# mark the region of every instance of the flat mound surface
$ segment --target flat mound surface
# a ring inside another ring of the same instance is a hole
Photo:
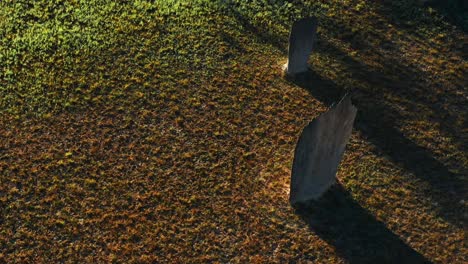
[[[210,1],[16,1],[0,1],[0,262],[15,263],[98,262],[143,263],[393,263],[400,261],[447,263],[466,263],[467,251],[463,228],[468,214],[466,196],[468,158],[467,125],[466,54],[462,52],[467,39],[459,25],[453,25],[435,8],[419,6],[411,1],[303,1]],[[294,146],[303,127],[346,93],[352,93],[358,112],[353,133],[338,173],[339,184],[331,189],[319,202],[296,211],[287,203]],[[311,71],[303,81],[291,82],[282,78],[281,67],[286,61],[288,32],[293,20],[314,15],[319,21],[317,49],[310,58]]]

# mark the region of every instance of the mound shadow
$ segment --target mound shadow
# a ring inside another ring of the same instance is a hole
[[[431,263],[429,260],[409,246],[390,230],[381,222],[375,219],[366,209],[362,208],[340,184],[336,184],[330,189],[317,201],[302,205],[296,208],[296,212],[307,224],[311,230],[336,249],[337,253],[349,263]]]
[[[435,158],[430,151],[407,138],[398,128],[398,121],[404,119],[399,112],[386,102],[384,98],[371,91],[358,89],[351,92],[353,103],[359,109],[355,122],[355,129],[361,131],[365,138],[377,148],[379,153],[386,153],[396,165],[411,173],[418,178],[429,183],[431,188],[428,192],[435,204],[435,209],[440,216],[458,226],[462,225],[463,221],[459,201],[464,192],[464,184],[460,175],[452,172],[442,163]],[[347,91],[331,80],[324,78],[313,71],[308,71],[288,80],[306,90],[314,97],[329,106],[340,100]],[[363,76],[377,76],[374,72],[363,65],[356,66],[357,62],[352,61],[353,66],[368,74]],[[368,80],[360,80],[373,84],[372,77]],[[351,60],[349,57],[343,60]]]

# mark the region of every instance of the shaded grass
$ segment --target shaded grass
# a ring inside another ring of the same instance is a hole
[[[143,1],[111,3],[106,1],[39,1],[18,7],[11,1],[3,1],[0,16],[10,18],[2,22],[0,98],[0,226],[0,257],[3,261],[153,262],[294,262],[335,263],[382,259],[379,252],[366,256],[347,238],[339,239],[340,230],[364,243],[365,248],[373,248],[367,235],[359,235],[363,225],[370,222],[369,237],[404,250],[419,258],[441,263],[463,263],[465,256],[463,224],[467,212],[462,190],[466,183],[466,118],[465,61],[460,44],[466,37],[429,9],[411,5],[415,23],[402,25],[386,17],[393,11],[383,4],[363,1],[336,2],[196,1]],[[339,220],[327,203],[318,206],[319,215],[310,214],[304,222],[287,203],[290,170],[295,142],[303,126],[346,91],[352,91],[360,111],[353,135],[338,175],[343,188],[344,204],[358,213],[346,222]],[[311,58],[313,73],[309,92],[281,78],[280,67],[284,62],[288,27],[296,17],[316,15],[320,22],[318,51]]]

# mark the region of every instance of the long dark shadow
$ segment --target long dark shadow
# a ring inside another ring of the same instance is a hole
[[[426,74],[416,69],[401,64],[397,58],[384,56],[381,60],[382,65],[393,72],[398,73],[398,76],[388,75],[378,70],[372,68],[354,59],[327,41],[322,39],[317,47],[318,52],[326,53],[339,58],[347,65],[354,79],[367,83],[379,92],[389,92],[400,98],[406,99],[413,109],[419,109],[418,104],[425,106],[433,113],[431,121],[438,123],[442,131],[453,139],[462,148],[468,145],[466,138],[460,137],[462,128],[462,125],[457,125],[456,118],[460,113],[452,111],[444,107],[444,101],[449,99],[452,107],[456,106],[461,108],[464,104],[464,99],[460,96],[447,92],[443,94],[444,99],[431,88],[443,84],[432,83],[424,78]],[[440,98],[440,101],[435,102],[428,98]],[[379,95],[375,93],[371,96],[375,97]]]
[[[407,1],[402,4],[395,1],[380,1],[379,4],[382,5],[378,9],[379,13],[388,17],[391,22],[397,24],[408,24],[408,22],[414,21],[415,17],[421,18],[425,17],[424,11],[429,7],[438,12],[449,23],[459,28],[466,33],[468,32],[468,21],[466,17],[468,13],[468,3],[464,0],[439,0],[419,1],[413,0],[415,1]],[[418,4],[418,2],[426,2],[423,4]]]
[[[252,23],[240,12],[237,9],[234,4],[228,4],[229,14],[233,16],[242,26],[243,28],[253,36],[260,40],[261,42],[270,44],[272,45],[284,54],[287,54],[287,44],[287,39],[283,39],[278,36],[264,31],[258,28]]]
[[[432,263],[409,246],[390,230],[381,222],[377,220],[365,209],[361,207],[341,185],[338,184],[334,186],[317,201],[296,209],[296,213],[307,223],[310,229],[331,245],[335,247],[338,254],[350,263],[410,263],[414,264],[423,263]]]

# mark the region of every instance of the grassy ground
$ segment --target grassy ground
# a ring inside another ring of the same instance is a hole
[[[223,262],[244,263],[347,263],[406,262],[464,263],[468,253],[463,231],[468,217],[466,195],[468,159],[467,125],[466,54],[462,52],[467,40],[461,29],[446,22],[437,10],[407,1],[200,1],[41,1],[6,1],[0,4],[0,262],[161,262],[184,263]],[[288,204],[289,177],[295,143],[303,127],[346,92],[352,92],[359,111],[352,137],[338,174],[339,182],[324,198],[310,207],[295,211]],[[288,31],[293,19],[314,15],[319,19],[319,41],[310,61],[312,70],[305,81],[290,82],[282,78],[280,67],[286,60]]]

